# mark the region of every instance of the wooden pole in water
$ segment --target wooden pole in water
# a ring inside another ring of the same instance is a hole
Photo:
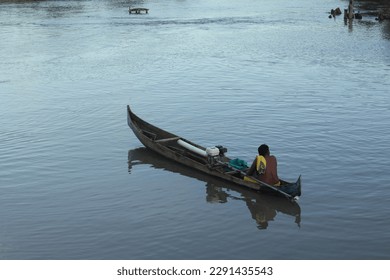
[[[353,19],[354,15],[353,8],[353,0],[351,0],[349,1],[348,12],[348,17],[349,19]]]

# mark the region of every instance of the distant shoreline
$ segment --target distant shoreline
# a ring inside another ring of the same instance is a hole
[[[364,8],[370,10],[385,8],[390,8],[390,1],[384,0],[364,0],[358,1],[360,0],[354,0],[354,4]],[[5,2],[38,2],[51,1],[49,0],[0,0],[0,3]],[[347,6],[349,1],[350,0],[345,0],[345,6]]]
[[[378,16],[380,13],[385,14],[390,16],[390,1],[384,0],[354,0],[355,11],[360,13],[364,15],[374,16]],[[0,0],[0,3],[22,3],[43,2],[47,2],[51,0]],[[345,9],[348,5],[349,0],[344,0],[345,5],[341,5],[340,9],[342,10]],[[332,9],[337,7],[331,7],[328,9]]]
[[[390,1],[382,0],[354,0],[353,3],[354,13],[357,13],[365,18],[366,16],[371,17],[375,17],[375,20],[387,22],[390,18]],[[348,4],[349,0],[345,0],[346,4]],[[342,10],[346,8],[344,5]]]
[[[360,12],[371,15],[376,15],[380,12],[384,13],[385,12],[390,12],[390,1],[378,0],[365,0],[359,1],[355,0],[354,2],[355,10],[363,9]]]

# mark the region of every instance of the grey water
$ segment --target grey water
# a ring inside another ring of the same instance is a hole
[[[206,0],[82,1],[0,1],[0,259],[389,259],[390,255],[390,33],[389,22],[377,22],[373,15],[345,23],[342,17],[328,18],[330,9],[347,7],[347,1],[335,0],[314,1],[262,0],[254,1]],[[258,145],[266,142],[278,160],[279,177],[292,182],[302,175],[303,195],[295,206],[282,199],[256,193],[212,179],[167,161],[143,148],[126,124],[126,104],[148,122],[205,146],[224,145],[230,157],[251,161],[256,154]],[[128,15],[128,6],[149,8],[149,14]]]

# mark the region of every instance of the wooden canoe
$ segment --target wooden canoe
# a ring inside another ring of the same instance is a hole
[[[230,158],[226,157],[222,152],[217,156],[207,157],[206,148],[192,142],[186,139],[159,128],[145,121],[132,112],[129,105],[127,107],[127,121],[129,126],[140,141],[145,147],[150,149],[164,157],[202,172],[255,191],[263,192],[284,197],[291,200],[297,200],[301,194],[301,182],[300,175],[296,183],[291,183],[280,179],[281,187],[275,187],[260,181],[252,177],[251,178],[256,180],[256,183],[245,181],[244,178],[245,173],[229,164]]]

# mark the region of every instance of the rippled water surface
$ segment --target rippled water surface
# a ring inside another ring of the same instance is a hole
[[[348,24],[341,18],[329,19],[327,13],[331,8],[347,6],[346,1],[331,0],[321,1],[261,1],[195,0],[103,1],[78,1],[0,2],[0,259],[389,259],[390,227],[388,220],[390,212],[390,132],[390,37],[388,23],[379,23],[371,16]],[[205,146],[221,144],[228,148],[228,155],[251,161],[259,144],[267,143],[277,157],[280,177],[293,181],[302,173],[303,194],[297,206],[280,199],[258,194],[221,182],[166,161],[143,148],[126,125],[126,104],[140,116],[151,123]],[[128,15],[128,6],[142,6],[150,9],[147,15]]]

